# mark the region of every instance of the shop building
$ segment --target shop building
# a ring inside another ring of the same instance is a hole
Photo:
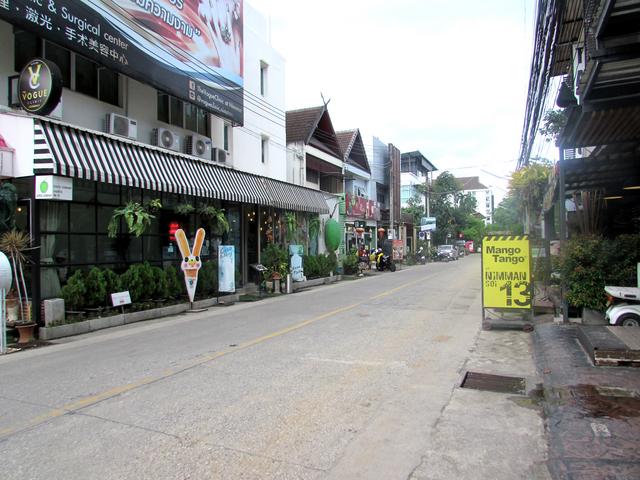
[[[371,179],[371,171],[361,133],[358,129],[337,132],[337,137],[344,156],[345,187],[344,191],[345,217],[345,248],[347,253],[361,244],[369,249],[377,247],[377,231],[380,212],[376,201],[372,200],[374,191]]]
[[[35,306],[43,299],[59,296],[60,287],[74,270],[95,265],[122,270],[129,264],[146,261],[156,265],[178,264],[180,257],[170,232],[177,226],[192,234],[203,222],[198,210],[202,205],[223,208],[232,230],[220,238],[208,238],[201,253],[204,260],[213,258],[218,242],[236,246],[236,283],[241,286],[250,280],[250,264],[259,262],[262,244],[282,240],[281,215],[290,210],[304,217],[329,213],[324,195],[316,190],[287,183],[284,100],[284,62],[267,41],[266,20],[242,1],[217,2],[225,11],[180,11],[168,1],[161,2],[176,21],[171,28],[161,17],[155,17],[136,1],[120,7],[108,2],[37,2],[13,0],[0,3],[0,34],[5,54],[0,59],[0,90],[9,94],[0,98],[0,135],[2,139],[2,179],[16,185],[19,197],[16,225],[30,233],[38,250],[30,269],[30,288]],[[51,78],[63,85],[60,100],[52,111],[26,112],[19,96],[37,84],[39,70],[33,67],[26,87],[20,83],[23,70],[34,58],[45,59],[44,65],[53,65]],[[139,237],[127,234],[123,224],[116,239],[107,236],[107,227],[115,209],[134,202],[146,205],[156,198],[162,205],[148,229]],[[216,21],[225,28],[210,29]],[[192,212],[188,212],[180,205],[192,205]]]

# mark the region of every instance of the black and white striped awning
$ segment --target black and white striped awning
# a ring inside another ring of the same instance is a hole
[[[274,206],[285,209],[311,212],[325,214],[329,212],[324,192],[319,191],[280,181],[268,178],[263,178],[264,182],[271,196]]]
[[[271,206],[272,200],[260,177],[219,166],[213,162],[117,139],[112,136],[90,132],[54,122],[40,120],[35,122],[34,174],[53,174],[153,190]]]
[[[51,174],[160,191],[246,203],[252,203],[300,211],[328,213],[328,208],[322,192],[216,165],[214,162],[120,139],[110,135],[92,132],[47,120],[35,120],[34,125],[34,174],[39,175]]]

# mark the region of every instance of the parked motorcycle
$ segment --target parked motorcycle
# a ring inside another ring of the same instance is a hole
[[[636,327],[640,326],[640,288],[631,287],[605,286],[605,292],[607,295],[607,308],[605,316],[606,320],[612,325],[625,326],[632,326]]]
[[[382,249],[378,248],[375,252],[375,257],[376,269],[379,271],[390,270],[388,271],[395,272],[396,270],[396,265],[389,256],[384,254]]]

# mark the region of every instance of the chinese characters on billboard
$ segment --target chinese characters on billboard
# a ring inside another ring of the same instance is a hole
[[[0,17],[14,24],[115,70],[239,124],[243,123],[243,0],[1,0],[0,5]]]

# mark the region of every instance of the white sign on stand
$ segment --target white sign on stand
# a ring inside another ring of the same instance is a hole
[[[130,291],[124,291],[122,292],[117,292],[111,294],[112,303],[114,307],[127,305],[131,304]]]

